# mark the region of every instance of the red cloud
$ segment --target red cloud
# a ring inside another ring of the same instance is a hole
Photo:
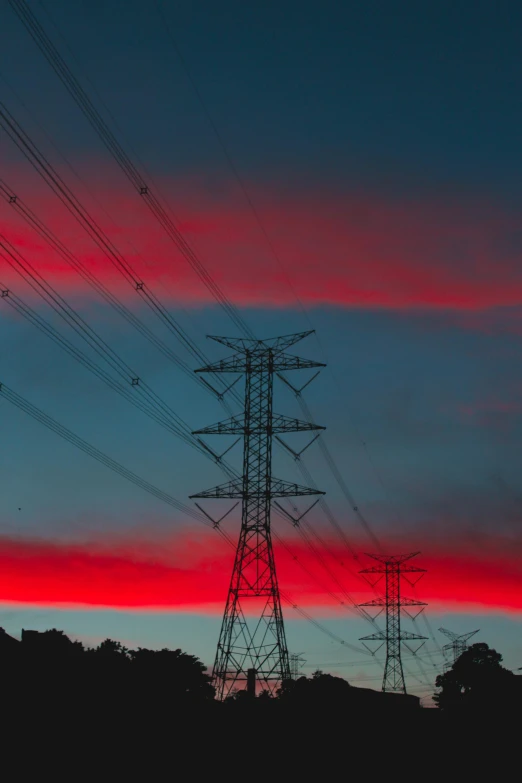
[[[0,599],[6,603],[17,602],[28,605],[165,609],[222,612],[232,566],[233,552],[215,533],[179,534],[171,540],[147,543],[135,540],[77,544],[7,539],[0,539]],[[522,611],[522,569],[519,546],[492,540],[485,542],[471,554],[467,543],[448,540],[445,544],[425,542],[422,554],[415,559],[419,566],[427,568],[427,574],[412,594],[434,607],[448,611]],[[276,556],[281,587],[300,607],[312,607],[323,612],[339,612],[341,600],[350,603],[341,594],[336,601],[301,569],[299,562],[315,574],[319,581],[337,595],[340,591],[315,559],[301,539],[286,539],[290,553],[276,541]],[[329,545],[336,554],[336,559],[326,558],[344,587],[358,603],[373,597],[363,581],[355,572],[359,567],[334,540]]]
[[[522,268],[518,235],[519,216],[494,204],[438,198],[409,201],[362,193],[345,194],[298,192],[292,194],[250,189],[262,222],[283,265],[277,264],[249,208],[235,191],[198,182],[166,181],[162,187],[179,218],[178,225],[229,298],[239,306],[295,307],[296,300],[287,280],[306,306],[333,305],[343,307],[409,309],[450,309],[469,312],[489,308],[515,306],[522,304]],[[84,191],[78,191],[93,214],[141,277],[164,299],[196,306],[213,302],[209,293],[139,199],[127,186],[113,184],[109,173],[91,186],[113,218],[109,219]],[[20,184],[17,194],[42,216],[87,265],[119,294],[137,302],[135,292],[40,182],[25,181],[14,171],[8,179]],[[16,216],[13,207],[1,202],[1,213],[5,233],[61,291],[86,294],[85,283]],[[21,287],[12,279],[13,291]]]

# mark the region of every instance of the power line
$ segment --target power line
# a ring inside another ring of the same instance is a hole
[[[321,666],[334,668],[335,667],[352,667],[376,665],[382,666],[382,662],[376,659],[371,660],[357,661],[352,661],[322,662],[316,662],[304,664],[308,667],[317,667]],[[416,658],[423,659],[427,658],[427,653],[423,654],[418,653],[416,656],[403,656],[402,661],[410,661]],[[382,675],[378,679],[382,680]]]
[[[294,287],[286,269],[264,224],[239,170],[230,154],[224,139],[214,119],[180,48],[172,31],[172,27],[169,23],[160,0],[155,0],[156,10],[170,41],[174,51],[183,68],[188,81],[194,92],[206,118],[220,147],[227,164],[235,179],[269,250],[282,272],[290,289],[310,327],[313,328],[308,314]]]
[[[205,517],[140,477],[117,462],[75,434],[19,395],[4,384],[0,382],[0,395],[49,429],[99,462],[141,488],[159,499],[209,527],[216,529]],[[294,601],[286,591],[281,591],[281,598],[301,616],[325,635],[347,648],[370,656],[370,653],[347,642],[314,618]],[[217,527],[219,535],[226,540],[228,544],[234,547],[233,543],[227,534]]]
[[[273,537],[285,550],[292,560],[297,563],[302,570],[320,587],[323,592],[330,596],[333,601],[343,607],[352,609],[361,619],[369,620],[374,626],[374,622],[362,610],[358,610],[357,606],[351,597],[341,588],[341,592],[347,598],[347,602],[341,599],[327,587],[323,583],[302,561],[295,553],[286,541],[274,530],[272,532]],[[363,652],[363,648],[354,648],[359,652]]]
[[[192,354],[198,361],[208,362],[207,358],[182,328],[162,306],[141,280],[136,276],[130,265],[75,196],[52,166],[0,101],[0,124],[15,144],[23,153],[29,162],[77,221],[109,260],[141,296],[150,309],[166,323],[170,330]],[[207,387],[221,400],[227,389],[219,393],[206,382]],[[16,196],[10,195],[8,201],[16,200]],[[231,395],[238,399],[233,389]]]
[[[117,162],[120,167],[171,237],[198,272],[199,276],[243,333],[253,336],[243,319],[238,320],[237,311],[220,290],[173,223],[164,209],[155,198],[132,162],[95,108],[85,92],[64,61],[37,20],[23,0],[9,0],[11,5],[53,68]],[[152,309],[168,324],[169,316],[157,298],[132,274],[121,255],[116,260],[116,265],[125,277],[130,278],[136,289],[142,292]],[[335,478],[369,536],[374,539],[373,543],[378,547],[378,543],[367,522],[356,505],[325,444],[320,441],[321,450]],[[111,247],[111,260],[114,264],[114,247]]]
[[[68,211],[87,233],[109,261],[139,295],[151,310],[199,362],[207,362],[207,358],[181,326],[163,306],[159,300],[148,288],[134,270],[132,266],[116,247],[93,217],[75,195],[52,165],[34,143],[2,102],[0,102],[0,125],[35,170],[55,194]]]
[[[12,295],[8,303],[62,347],[71,355],[108,385],[160,423],[167,427],[185,442],[201,451],[210,451],[207,446],[203,447],[198,439],[194,438],[190,428],[177,413],[154,392],[148,385],[87,323],[55,290],[5,237],[0,232],[0,254],[4,259],[43,299],[89,346],[126,383],[123,387],[82,352],[58,333],[55,329],[18,297]],[[9,300],[9,290],[5,287],[2,293],[2,298]],[[132,387],[136,396],[130,395],[127,387]],[[137,401],[136,397],[147,399],[145,408],[141,399]]]
[[[259,228],[269,250],[285,277],[288,285],[302,312],[309,325],[313,329],[310,317],[295,289],[285,266],[280,258],[250,194],[231,155],[228,150],[227,146],[180,49],[164,11],[161,0],[155,0],[156,9],[170,40],[172,47],[184,70],[187,78],[193,90],[220,147],[228,165]],[[324,440],[324,435],[320,435],[318,439],[319,446],[326,462],[344,496],[373,545],[380,552],[381,546],[368,521],[359,508],[332,456]],[[335,521],[323,498],[319,504],[327,517],[353,555],[353,550]],[[308,420],[312,420],[309,409],[301,394],[297,397]],[[304,463],[300,463],[301,470]]]
[[[361,511],[355,500],[333,458],[323,438],[319,438],[318,443],[319,447],[328,466],[334,477],[346,500],[355,514],[357,519],[373,545],[380,551],[382,547],[377,537],[371,528],[370,524]],[[298,395],[298,400],[306,420],[312,420],[312,415],[308,405],[302,395]]]
[[[295,604],[289,595],[284,591],[280,591],[282,597],[288,605],[320,631],[331,639],[337,642],[347,649],[351,649],[357,652],[364,654],[362,649],[343,640],[340,636],[333,632],[314,618],[305,610]],[[365,653],[369,655],[371,653]]]
[[[347,642],[337,634],[329,629],[323,624],[313,617],[304,609],[296,603],[294,599],[286,591],[280,590],[281,599],[298,614],[324,635],[346,648],[362,654],[366,656],[371,655],[366,649],[358,647]],[[230,547],[235,550],[236,546],[227,534],[219,526],[214,528],[227,542]],[[274,537],[281,542],[283,541],[274,531]]]
[[[40,50],[47,60],[124,174],[166,233],[186,259],[200,279],[243,334],[253,337],[252,333],[240,314],[208,272],[194,251],[185,239],[160,201],[138,170],[58,51],[41,25],[24,0],[8,0],[11,6]],[[151,294],[151,301],[161,317],[165,318],[165,311],[155,296]]]
[[[55,433],[94,459],[145,491],[180,511],[205,524],[211,526],[204,516],[193,509],[157,487],[125,467],[74,433],[37,407],[8,387],[4,383],[0,383],[0,396],[23,411]]]
[[[243,333],[252,334],[234,306],[229,301],[206,270],[170,218],[168,214],[143,179],[92,103],[83,89],[66,64],[25,2],[21,0],[9,0],[11,6],[15,11],[32,37],[89,121],[126,176],[171,238],[185,256],[200,278]],[[156,297],[146,288],[144,283],[134,276],[132,268],[121,263],[122,258],[120,253],[119,268],[122,273],[136,288],[147,300],[148,304],[171,329],[173,325],[172,319]],[[367,523],[358,510],[350,494],[325,445],[322,452],[340,486],[369,535],[373,535]]]
[[[7,288],[4,284],[1,284],[3,301],[34,325],[85,367],[128,401],[179,437],[191,446],[198,449],[215,460],[215,454],[205,445],[206,452],[201,446],[201,441],[194,439],[187,425],[181,422],[185,431],[180,430],[162,415],[158,416],[157,411],[148,409],[132,395],[128,388],[118,383],[73,344],[61,335],[46,321],[19,297]],[[299,531],[312,551],[337,584],[353,609],[363,614],[355,602],[344,589],[315,547],[303,531]],[[311,576],[311,572],[298,560],[300,566]],[[322,585],[322,589],[326,590],[335,601],[335,595]],[[312,534],[320,540],[318,534],[312,530]],[[10,262],[9,257],[2,254],[6,261]],[[124,376],[124,380],[128,381],[130,377]],[[341,600],[339,603],[344,606],[345,602]],[[10,245],[12,253],[16,250]],[[66,305],[65,300],[61,299],[62,304]],[[293,556],[296,561],[297,557]]]
[[[215,395],[216,391],[203,379],[196,375],[188,364],[176,354],[156,335],[115,295],[75,256],[51,230],[27,205],[7,182],[0,178],[0,193],[14,210],[48,245],[52,249],[90,286],[122,317],[163,354],[163,356],[180,368],[193,382],[198,383]]]
[[[24,140],[24,133],[17,133],[17,125],[15,121],[8,123],[8,128],[11,130],[15,129],[15,141],[21,142],[21,146],[23,150],[29,148],[30,150],[30,145],[27,144],[27,136]],[[34,148],[30,159],[34,166],[35,161],[41,165],[39,169],[36,165],[35,167],[41,174],[43,169],[48,175],[50,170],[45,168],[45,163],[46,163],[45,159],[43,160],[44,164],[42,167],[42,159],[34,155]],[[51,168],[51,176],[50,180],[54,184],[56,184],[55,179],[52,175],[52,166]],[[58,185],[58,192],[62,191],[63,196],[63,189]],[[70,199],[68,199],[68,203],[67,207],[71,205]],[[7,113],[8,121],[9,119],[9,113]],[[44,177],[45,180],[49,182],[49,180]],[[72,207],[76,206],[73,202]],[[19,127],[18,125],[18,130],[22,130]],[[20,148],[19,144],[16,145]],[[11,117],[12,121],[14,119]],[[5,119],[5,114],[4,117]]]
[[[244,334],[253,337],[252,332],[202,264],[172,221],[166,211],[145,183],[143,178],[94,105],[24,0],[9,0],[10,4],[51,66],[71,95],[137,192],[142,196],[153,213],[195,270],[202,281]],[[226,157],[228,163],[236,178],[269,247],[280,267],[285,269],[275,249],[222,138],[190,73],[158,1],[156,6],[163,20],[174,47]],[[324,440],[320,437],[319,445],[326,462],[345,497],[374,546],[380,551],[380,544],[346,484]],[[308,320],[308,316],[287,275],[288,283]],[[157,299],[154,304],[158,311],[166,318]],[[301,405],[305,411],[308,406],[300,396]]]
[[[56,434],[111,470],[155,497],[210,528],[215,529],[213,525],[201,514],[131,471],[74,433],[4,384],[0,382],[0,396],[45,426]],[[305,610],[296,604],[290,595],[282,592],[281,595],[284,601],[306,620],[322,633],[342,645],[361,653],[359,648],[351,645],[314,618]],[[235,546],[228,535],[218,527],[217,532],[231,547]]]
[[[208,453],[208,447],[203,448],[200,443],[191,435],[187,425],[181,427],[168,411],[163,410],[152,401],[143,402],[140,397],[136,397],[131,390],[136,390],[140,384],[123,384],[112,377],[99,365],[59,332],[22,299],[0,282],[1,294],[1,300],[45,335],[110,388],[133,405],[188,445],[203,453]],[[6,258],[0,249],[0,257]]]

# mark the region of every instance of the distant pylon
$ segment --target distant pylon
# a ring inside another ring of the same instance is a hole
[[[302,656],[302,653],[293,653],[289,655],[290,669],[291,679],[296,680],[300,676],[302,667],[306,661]]]
[[[442,647],[446,660],[444,669],[446,670],[452,666],[460,656],[467,648],[469,639],[479,632],[480,629],[459,635],[447,629],[441,627],[438,630],[452,641]]]
[[[233,356],[197,370],[197,372],[245,373],[245,392],[244,413],[193,433],[244,435],[242,475],[214,488],[191,496],[195,498],[229,498],[242,500],[242,517],[240,535],[215,660],[213,674],[217,698],[223,699],[234,689],[246,686],[252,679],[264,689],[273,693],[281,681],[290,678],[290,667],[271,537],[271,505],[274,498],[324,494],[325,493],[272,477],[272,437],[277,434],[324,429],[318,425],[273,413],[272,403],[274,373],[325,366],[284,352],[312,332],[305,332],[266,340],[217,337],[210,338],[237,351]]]
[[[412,586],[420,579],[426,569],[403,564],[420,553],[415,552],[409,554],[394,556],[373,554],[368,556],[377,561],[382,565],[362,570],[361,574],[371,574],[378,577],[374,580],[368,580],[373,588],[385,575],[385,596],[360,605],[364,607],[380,607],[377,617],[385,610],[386,614],[386,629],[361,638],[360,641],[382,641],[377,650],[386,643],[386,659],[382,687],[382,691],[401,692],[406,694],[406,690],[401,655],[401,643],[414,640],[421,640],[421,644],[414,650],[405,644],[412,653],[416,653],[427,637],[401,630],[401,609],[412,619],[415,619],[425,607],[425,603],[401,596],[401,577],[405,578]],[[413,615],[404,607],[422,607]],[[420,575],[413,581],[405,575],[415,573]]]

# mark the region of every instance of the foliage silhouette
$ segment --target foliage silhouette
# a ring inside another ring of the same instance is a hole
[[[32,657],[37,656],[44,659],[59,659],[68,658],[84,653],[84,648],[81,642],[70,640],[63,631],[55,629],[51,629],[44,632],[28,631],[22,630],[22,648],[24,652]]]
[[[441,690],[432,697],[439,708],[445,712],[481,712],[505,705],[512,698],[517,679],[514,674],[501,665],[502,655],[484,643],[475,643],[463,652],[448,671],[436,678],[436,687]]]
[[[302,704],[307,703],[330,703],[343,701],[350,695],[351,687],[349,683],[342,678],[327,674],[317,669],[310,678],[302,677],[295,680],[288,680],[284,682],[278,692],[279,698],[283,701]]]
[[[203,663],[196,657],[179,650],[152,650],[141,648],[130,650],[117,641],[106,639],[95,648],[85,649],[81,642],[71,640],[61,631],[54,629],[45,632],[23,631],[21,644],[13,640],[16,652],[9,652],[9,664],[14,676],[12,686],[23,699],[41,705],[48,703],[65,705],[74,700],[80,702],[83,708],[89,710],[105,707],[126,706],[136,711],[166,708],[168,704],[173,708],[178,704],[188,705],[214,701],[215,691]]]
[[[154,685],[163,689],[164,694],[170,698],[190,698],[196,701],[205,701],[214,699],[215,689],[211,684],[210,677],[205,674],[205,666],[197,657],[183,652],[179,649],[173,650],[165,648],[158,651],[141,648],[129,651],[128,655],[131,662],[131,669],[136,682],[146,686]]]

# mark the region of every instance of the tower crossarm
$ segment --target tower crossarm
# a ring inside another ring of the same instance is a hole
[[[317,489],[303,486],[272,477],[267,492],[263,486],[258,488],[251,486],[245,491],[242,479],[233,480],[222,484],[212,488],[190,496],[191,499],[204,498],[225,498],[268,497],[269,499],[277,497],[292,497],[314,495],[323,495],[325,493]]]
[[[456,641],[459,637],[456,633],[442,627],[437,630],[444,635],[452,641]]]
[[[316,330],[309,330],[303,332],[262,340],[247,338],[232,338],[220,336],[209,336],[209,338],[230,348],[235,351],[244,353],[249,352],[254,353],[257,351],[265,351],[268,347],[274,354],[282,352],[311,334]]]
[[[399,607],[427,606],[426,602],[419,601],[411,598],[401,597],[398,603]]]
[[[315,361],[301,358],[290,354],[283,353],[275,356],[273,367],[274,372],[278,372],[305,369],[311,369],[321,367],[326,367],[325,363]]]
[[[382,574],[386,573],[386,568],[382,567],[368,567],[370,568],[363,569],[359,572],[362,574]]]
[[[385,631],[379,631],[372,634],[366,636],[360,637],[360,641],[387,641],[387,636]],[[410,632],[405,631],[401,631],[398,641],[424,640],[428,638],[424,636]]]
[[[384,566],[373,567],[363,569],[358,573],[365,574],[383,574],[387,573],[388,569]],[[422,568],[410,567],[406,566],[404,567],[400,566],[400,571],[401,575],[407,573],[425,573],[426,569]],[[396,563],[391,563],[390,566],[398,567]]]
[[[401,571],[403,571],[407,568],[415,568],[415,570],[426,570],[413,567],[402,567],[402,563],[414,557],[419,554],[419,551],[406,554],[391,556],[393,555],[386,555],[365,553],[369,557],[380,562],[384,565],[401,564]]]
[[[274,414],[272,420],[268,425],[254,421],[249,423],[248,428],[245,424],[245,419],[244,415],[234,416],[228,419],[195,431],[192,434],[255,434],[262,433],[273,434],[319,430],[323,430],[326,428],[311,422],[303,421],[280,414]]]
[[[427,640],[428,637],[414,633],[406,631],[401,630],[400,637],[400,641],[417,640]]]
[[[235,355],[219,360],[213,363],[202,367],[195,370],[196,373],[206,373],[204,372],[215,373],[219,372],[226,373],[241,373],[245,372],[245,356],[236,354]]]
[[[466,643],[469,639],[479,632],[479,629],[474,630],[474,631],[462,634],[457,639],[463,643]]]
[[[386,641],[386,633],[383,631],[379,631],[374,633],[360,638],[361,641]]]
[[[244,496],[243,484],[242,479],[237,479],[216,486],[207,490],[205,490],[190,496],[191,499],[219,498],[243,498]]]
[[[270,493],[271,497],[292,497],[312,495],[323,495],[326,493],[315,488],[311,488],[303,486],[297,484],[274,478],[272,477]]]
[[[411,566],[407,565],[405,566],[401,566],[401,574],[418,573],[426,573],[428,569]]]
[[[442,627],[437,630],[451,640],[447,643],[442,648],[447,660],[445,667],[447,669],[454,663],[467,648],[469,639],[477,633],[479,629],[461,634],[460,635],[448,629]]]
[[[250,353],[246,354],[237,354],[202,367],[195,370],[196,374],[205,372],[214,373],[222,372],[227,373],[260,372],[266,370],[267,358],[266,353]],[[310,369],[327,366],[323,363],[284,353],[280,353],[271,357],[271,372],[278,372],[302,369]]]
[[[406,598],[401,598],[396,603],[397,608],[398,607],[426,606],[427,603],[412,599]],[[385,597],[377,598],[367,602],[359,604],[359,606],[364,607],[377,607],[386,606],[387,602]]]

